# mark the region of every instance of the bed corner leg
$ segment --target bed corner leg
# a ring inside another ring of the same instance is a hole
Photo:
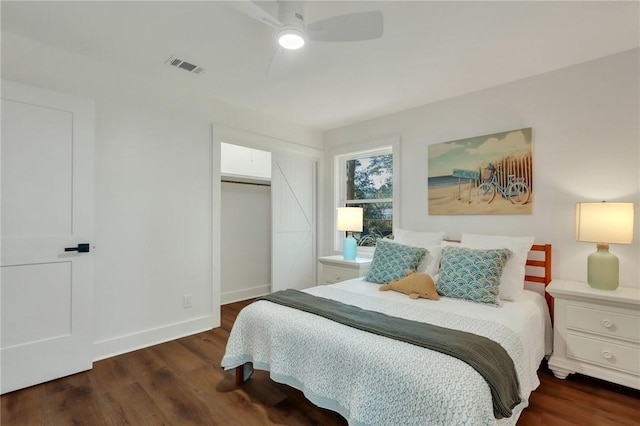
[[[244,377],[244,364],[240,365],[235,368],[235,381],[236,385],[241,385],[245,382]]]

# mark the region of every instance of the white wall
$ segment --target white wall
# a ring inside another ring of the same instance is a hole
[[[510,235],[535,235],[537,243],[553,243],[553,277],[586,281],[586,258],[595,248],[595,244],[576,242],[574,236],[574,203],[581,201],[631,201],[636,203],[636,212],[640,211],[640,85],[639,48],[608,57],[380,118],[334,130],[325,133],[325,153],[345,143],[355,144],[393,134],[401,135],[401,169],[400,216],[397,224],[403,228],[418,230],[445,230],[449,238],[459,238],[462,232]],[[427,145],[526,127],[533,127],[533,145],[535,198],[532,215],[470,216],[428,216],[427,211]],[[640,287],[640,225],[636,213],[634,242],[630,245],[612,245],[611,249],[620,259],[620,286]],[[325,219],[327,240],[323,246],[326,254],[331,252],[330,223]],[[327,184],[324,194],[327,208],[332,209],[332,184]],[[325,158],[325,164],[331,164],[331,158]],[[325,218],[332,218],[327,209]]]
[[[145,108],[106,101],[96,103],[95,268],[95,302],[94,317],[96,356],[101,357],[199,330],[204,330],[217,325],[219,314],[214,304],[212,253],[212,161],[213,157],[210,126],[205,122],[191,122],[167,112],[155,111]],[[191,294],[193,307],[183,309],[183,295]]]
[[[322,147],[322,138],[319,132],[214,102],[175,86],[159,88],[152,83],[154,73],[138,74],[124,68],[97,62],[88,57],[62,51],[2,32],[2,78],[22,83],[95,99],[96,110],[95,253],[95,299],[94,304],[95,360],[219,325],[220,281],[220,141],[212,142],[212,122],[232,127],[241,125],[244,130],[286,141],[308,149]],[[193,307],[183,309],[184,294],[191,294]],[[195,77],[185,72],[185,78]]]
[[[270,152],[245,147],[222,142],[220,145],[221,153],[221,175],[228,178],[237,177],[253,179],[264,181],[270,181],[272,164]]]

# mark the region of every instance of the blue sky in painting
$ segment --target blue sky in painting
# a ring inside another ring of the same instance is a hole
[[[455,141],[428,145],[428,177],[446,176],[452,174],[453,169],[477,170],[480,165],[508,156],[513,156],[517,157],[531,152],[531,127],[518,130],[463,139]]]

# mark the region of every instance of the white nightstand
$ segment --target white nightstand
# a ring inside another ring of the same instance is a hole
[[[367,272],[372,260],[371,258],[357,258],[354,260],[344,260],[342,255],[335,255],[331,256],[318,257],[318,261],[321,265],[318,280],[319,285],[331,284],[342,281],[354,278],[363,277]]]
[[[620,287],[613,291],[596,290],[581,282],[561,280],[553,280],[546,289],[554,298],[554,345],[553,352],[548,364],[556,377],[563,379],[572,373],[580,373],[640,390],[640,289]]]

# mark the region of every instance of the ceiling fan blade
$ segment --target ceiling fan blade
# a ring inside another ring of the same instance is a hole
[[[228,1],[227,4],[234,9],[247,16],[271,27],[277,29],[281,28],[283,25],[280,21],[256,2],[247,0],[238,0],[234,1]],[[277,6],[276,2],[261,2],[259,3],[268,6],[273,3]]]
[[[379,11],[364,12],[341,15],[314,22],[306,26],[307,35],[310,40],[317,41],[340,42],[358,41],[375,39],[381,37],[383,33],[383,14]]]

